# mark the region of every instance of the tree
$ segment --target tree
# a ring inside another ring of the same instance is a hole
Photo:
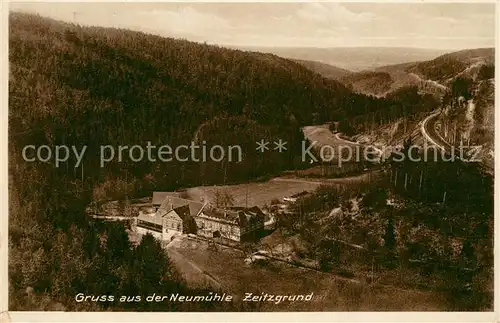
[[[348,120],[341,120],[343,121],[339,121],[338,130],[340,132],[345,134],[349,136],[354,135],[356,131],[355,130]]]
[[[316,248],[316,258],[318,262],[320,269],[324,271],[331,271],[335,265],[340,265],[341,261],[340,262],[341,252],[341,246],[335,240],[327,239],[322,239]]]
[[[168,257],[160,242],[148,233],[142,237],[140,244],[136,248],[133,253],[132,261],[129,270],[125,291],[129,295],[146,295],[150,293],[157,293],[163,289],[162,286],[166,285],[170,282],[172,270]]]
[[[361,201],[361,206],[369,210],[378,211],[385,207],[387,204],[388,193],[386,188],[379,186],[375,186],[369,190],[363,197]]]
[[[466,266],[469,265],[467,266],[475,265],[476,261],[474,247],[470,238],[464,241],[462,247],[461,254],[462,258],[464,261]]]
[[[386,229],[384,237],[384,246],[387,251],[393,252],[396,244],[396,240],[395,236],[393,219],[392,215],[391,215],[388,220]]]
[[[213,202],[215,207],[218,208],[226,208],[230,207],[234,205],[234,198],[230,193],[225,190],[219,189],[217,189],[214,193],[214,197]]]
[[[480,69],[478,73],[478,80],[484,80],[493,79],[495,74],[495,67],[494,63],[489,63],[481,65]]]
[[[458,77],[452,81],[451,84],[451,94],[453,98],[458,98],[462,96],[468,101],[471,97],[471,93],[473,82],[471,79],[463,77]]]
[[[348,213],[352,211],[353,207],[353,202],[349,199],[344,199],[341,203],[341,209],[344,213]]]
[[[110,224],[107,231],[106,244],[106,249],[110,256],[111,260],[116,261],[122,261],[130,257],[130,252],[131,246],[128,235],[123,226],[123,225],[115,222]]]

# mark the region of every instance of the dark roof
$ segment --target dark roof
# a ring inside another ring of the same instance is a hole
[[[240,216],[240,224],[242,224],[250,222],[260,221],[264,222],[265,216],[261,209],[256,206],[252,206],[254,207],[231,207],[231,209],[235,209],[239,210]]]
[[[185,199],[175,196],[176,193],[168,192],[153,192],[153,206],[156,199],[156,205],[159,205],[159,208],[157,212],[153,214],[140,214],[137,219],[161,225],[162,225],[162,219],[169,211],[174,210],[179,216],[183,221],[189,217],[193,217],[199,214],[202,209],[203,209],[204,205],[203,203]],[[157,200],[164,195],[164,198],[161,203],[157,203]]]
[[[189,205],[186,204],[186,205],[181,206],[173,209],[183,221],[191,217]]]
[[[225,209],[214,209],[216,208],[208,209],[203,210],[203,214],[209,217],[231,222],[239,225],[243,225],[247,223],[259,220],[263,221],[265,216],[261,210],[255,206],[250,208],[240,207],[232,207]]]
[[[190,216],[197,216],[204,207],[203,203],[177,197],[173,196],[167,196],[162,202],[160,206],[158,211],[162,216],[164,215],[173,209],[177,210],[178,208],[183,207],[188,207],[180,212],[188,212]]]
[[[203,214],[209,217],[237,223],[237,222],[239,218],[239,212],[230,210],[212,208],[210,209],[204,209]]]
[[[256,215],[261,214],[263,215],[263,213],[260,208],[256,206],[248,207],[241,207],[235,206],[237,207],[229,207],[230,210],[239,211],[244,211],[248,213],[255,213]]]

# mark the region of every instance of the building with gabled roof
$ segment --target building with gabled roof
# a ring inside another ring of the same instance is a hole
[[[265,216],[261,210],[257,207],[232,207],[224,209],[207,207],[206,204],[188,199],[183,198],[169,192],[154,192],[152,201],[153,207],[153,212],[148,214],[140,212],[135,222],[135,228],[137,232],[142,234],[149,233],[162,240],[167,240],[176,235],[192,233],[207,237],[222,237],[233,240],[239,241],[258,236],[263,229]]]
[[[186,199],[175,196],[167,195],[162,202],[159,207],[157,211],[163,214],[173,209],[176,209],[180,207],[186,206],[188,212],[190,216],[195,217],[200,213],[204,206],[203,202],[199,202],[192,200]]]
[[[172,196],[179,197],[179,194],[175,192],[153,192],[152,198],[152,202],[153,210],[156,212],[157,209],[159,208],[166,198],[167,197]]]
[[[135,226],[138,233],[144,234],[149,232],[159,239],[166,240],[172,236],[184,233],[196,233],[196,223],[193,218],[198,215],[204,207],[203,203],[174,196],[166,192],[154,192],[152,202],[154,212],[149,214],[140,213],[136,220]],[[159,198],[164,199],[159,204]]]
[[[226,209],[212,208],[205,208],[195,219],[197,226],[197,234],[208,237],[214,237],[218,236],[237,241],[248,240],[257,237],[262,231],[264,227],[265,216],[261,210],[257,207],[248,208],[244,207],[231,207]]]

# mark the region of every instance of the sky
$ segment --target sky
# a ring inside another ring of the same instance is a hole
[[[10,3],[11,10],[38,13],[43,16],[84,25],[124,28],[170,37],[182,38],[194,41],[230,46],[291,47],[411,47],[454,50],[466,48],[495,47],[495,8],[493,3],[354,3],[325,2],[289,3],[53,3],[44,3]]]

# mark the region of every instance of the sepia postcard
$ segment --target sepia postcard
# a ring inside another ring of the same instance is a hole
[[[498,7],[494,2],[14,2],[3,3],[3,91],[5,214],[2,221],[2,322],[122,321],[368,321],[499,321],[494,295],[495,180],[495,54]]]

